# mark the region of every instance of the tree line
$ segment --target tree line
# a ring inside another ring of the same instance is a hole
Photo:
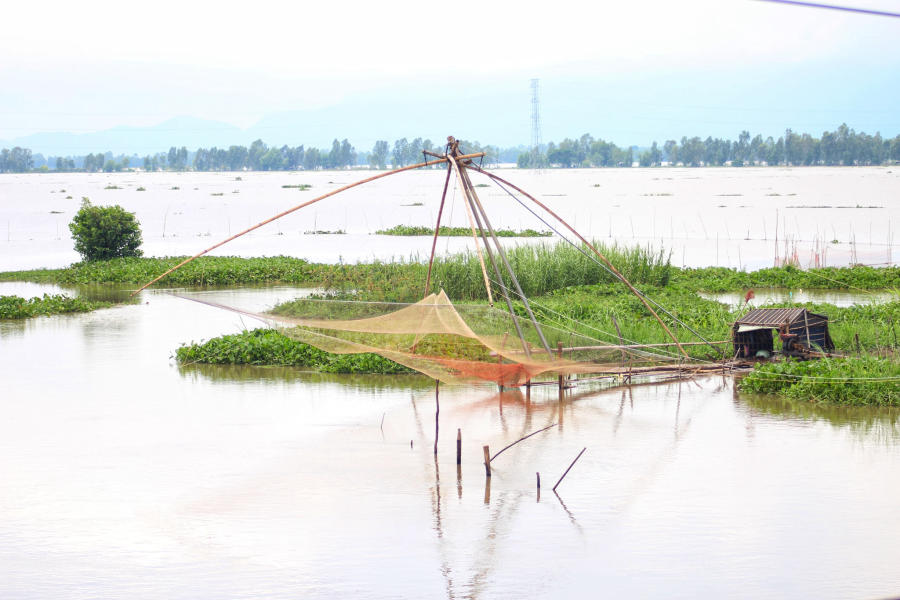
[[[818,139],[807,133],[798,134],[789,129],[776,140],[770,136],[765,139],[759,134],[751,138],[749,131],[742,131],[736,140],[714,138],[682,137],[680,141],[666,140],[661,148],[655,140],[649,148],[637,155],[637,164],[645,167],[680,164],[689,167],[711,166],[776,165],[800,166],[825,165],[831,166],[878,165],[900,161],[900,135],[886,139],[878,133],[871,135],[851,129],[845,123],[832,132],[826,131]],[[522,168],[535,167],[632,167],[635,162],[634,147],[620,148],[613,144],[586,134],[577,139],[566,138],[557,145],[551,141],[542,152],[524,152],[519,155],[518,166]]]
[[[742,131],[736,140],[693,137],[665,141],[661,146],[656,142],[642,151],[634,146],[623,147],[587,134],[575,139],[566,138],[558,144],[552,142],[537,151],[520,147],[504,148],[461,140],[461,146],[468,152],[485,152],[484,164],[516,161],[519,168],[554,167],[617,167],[679,165],[691,167],[733,165],[878,165],[900,161],[900,135],[888,139],[856,131],[843,124],[832,132],[825,131],[818,139],[806,133],[798,134],[789,129],[776,140]],[[374,169],[395,168],[424,161],[423,151],[441,152],[444,146],[422,138],[400,138],[391,144],[386,140],[377,140],[370,151],[359,151],[346,139],[333,141],[330,149],[300,146],[269,146],[260,139],[248,146],[233,145],[226,148],[199,148],[193,153],[183,146],[143,157],[98,152],[82,156],[45,158],[21,147],[0,150],[0,173],[18,173],[42,170],[98,172],[115,172],[139,167],[149,171],[169,170],[220,171],[259,170],[270,171],[336,169],[367,166]]]

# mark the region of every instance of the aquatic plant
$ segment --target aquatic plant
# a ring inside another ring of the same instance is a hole
[[[375,231],[375,235],[406,236],[432,236],[434,233],[434,227],[422,226],[396,225],[390,228]],[[495,234],[499,237],[550,237],[554,234],[549,231],[539,231],[532,229],[517,230],[509,229],[495,229]],[[472,232],[471,228],[463,227],[457,227],[441,226],[439,230],[439,235],[447,237],[464,237],[471,236]]]
[[[76,297],[70,297],[62,294],[54,295],[45,294],[41,297],[34,297],[27,299],[14,295],[0,296],[0,319],[22,319],[37,316],[90,311],[111,306],[110,302],[91,301]]]
[[[311,368],[322,372],[339,373],[374,373],[378,374],[411,373],[410,369],[375,354],[332,354],[292,339],[273,329],[256,329],[237,334],[227,335],[196,344],[183,345],[176,350],[176,359],[182,364],[195,362],[217,364],[277,365]]]
[[[883,358],[869,356],[860,358],[837,358],[808,361],[788,360],[758,364],[753,371],[740,379],[738,386],[741,391],[768,394],[776,394],[797,401],[850,405],[895,406],[900,404],[900,364]]]

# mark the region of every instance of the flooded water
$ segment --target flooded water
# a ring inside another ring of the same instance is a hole
[[[801,265],[892,264],[895,231],[900,223],[900,168],[818,168],[600,169],[552,170],[539,173],[506,169],[499,173],[552,207],[582,233],[606,241],[662,247],[671,252],[673,264],[693,266],[716,265],[751,269],[773,265],[775,258],[794,257]],[[85,196],[97,204],[119,204],[136,214],[143,228],[145,254],[152,256],[191,254],[297,204],[372,174],[356,172],[42,174],[0,175],[0,270],[64,266],[78,259],[66,228]],[[294,255],[322,263],[428,256],[431,239],[370,235],[398,224],[434,226],[445,174],[439,170],[402,173],[357,188],[298,211],[214,252],[239,256]],[[496,186],[478,190],[496,227],[546,229],[542,224]],[[443,223],[455,226],[469,226],[458,191],[451,189]],[[448,238],[440,241],[439,252],[454,252],[472,246],[468,238]],[[309,235],[314,231],[345,231],[343,235]],[[311,184],[308,192],[281,186]]]
[[[560,404],[553,388],[535,388],[530,399],[489,386],[441,387],[438,456],[434,456],[435,401],[433,382],[421,377],[330,376],[283,368],[177,366],[170,357],[179,344],[254,326],[235,315],[155,291],[142,293],[139,303],[84,314],[0,322],[0,359],[4,382],[0,403],[0,595],[4,598],[546,598],[644,597],[833,598],[891,597],[900,594],[900,525],[896,508],[900,487],[900,416],[897,411],[823,410],[735,394],[731,378],[712,377],[676,384],[636,386],[626,390],[577,389]],[[206,291],[202,298],[258,310],[305,291],[288,288]],[[481,446],[493,451],[552,423],[558,425],[511,448],[495,459],[491,481],[485,479]],[[582,448],[587,449],[554,493],[550,490]],[[463,431],[462,465],[455,467],[456,429]],[[544,485],[538,498],[535,482],[538,471]]]
[[[794,303],[826,303],[841,307],[846,307],[857,305],[877,304],[898,301],[898,292],[861,290],[852,291],[825,289],[814,289],[754,288],[754,297],[750,302],[751,306],[763,306],[769,304]],[[745,292],[700,292],[699,295],[704,298],[724,303],[732,307],[739,307],[746,304]]]

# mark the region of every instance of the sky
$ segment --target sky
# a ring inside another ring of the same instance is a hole
[[[191,116],[249,129],[266,117],[287,111],[317,111],[344,107],[353,118],[390,122],[394,130],[412,106],[423,106],[436,116],[395,135],[442,135],[441,114],[457,115],[461,106],[496,139],[482,141],[512,145],[530,142],[530,78],[540,78],[543,141],[589,132],[598,137],[636,144],[683,135],[735,135],[744,128],[776,135],[787,127],[818,134],[845,121],[854,128],[893,136],[900,132],[900,51],[900,19],[788,6],[753,0],[634,1],[623,3],[543,3],[498,1],[450,6],[436,2],[258,2],[251,3],[158,1],[151,4],[49,1],[5,5],[0,36],[0,140],[12,140],[40,132],[85,133],[119,126],[153,126],[174,117]],[[844,5],[900,12],[899,0],[843,0]],[[364,145],[385,134],[372,129],[353,140]],[[466,120],[465,115],[448,118],[455,125]]]

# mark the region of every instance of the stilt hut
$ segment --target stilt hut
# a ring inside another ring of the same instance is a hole
[[[834,351],[834,345],[829,333],[827,316],[812,313],[804,308],[762,308],[752,310],[734,323],[732,331],[732,338],[736,357],[748,358],[757,356],[760,351],[771,354],[774,350],[775,334],[781,344],[781,353],[793,355],[801,355],[810,351]]]

